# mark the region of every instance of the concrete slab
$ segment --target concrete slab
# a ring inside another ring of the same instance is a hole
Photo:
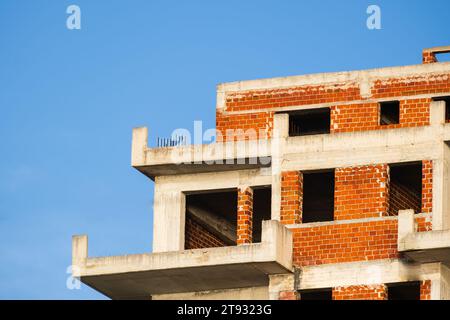
[[[248,245],[154,253],[92,258],[87,257],[87,236],[74,236],[73,241],[73,277],[80,277],[81,281],[109,297],[113,299],[149,299],[152,294],[164,294],[264,286],[268,286],[269,282],[268,276],[274,274],[283,274],[292,272],[292,235],[290,230],[277,221],[263,221],[262,242]]]

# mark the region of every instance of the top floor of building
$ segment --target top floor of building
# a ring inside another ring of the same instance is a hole
[[[450,46],[423,50],[423,63],[419,65],[334,73],[327,73],[227,83],[219,85],[217,91],[216,122],[218,141],[237,138],[250,139],[255,136],[252,130],[256,131],[259,139],[273,136],[273,119],[275,113],[289,113],[289,135],[296,136],[300,135],[337,133],[424,126],[430,124],[430,103],[434,100],[450,101],[450,63],[438,61],[439,54],[450,52]],[[448,108],[445,117],[449,121],[450,113]]]

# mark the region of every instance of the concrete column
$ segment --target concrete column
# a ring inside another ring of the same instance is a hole
[[[153,241],[153,252],[163,252],[184,250],[185,234],[185,208],[186,206],[184,193],[179,191],[161,190],[158,183],[158,177],[155,181],[154,202],[154,218]]]
[[[431,280],[431,286],[430,299],[433,300],[450,300],[450,270],[448,267],[441,263],[440,266],[440,273],[438,277],[438,279],[435,279]]]
[[[432,175],[433,179],[432,183],[433,187],[432,196],[432,226],[433,230],[446,230],[450,228],[450,216],[449,203],[450,199],[449,176],[450,172],[449,168],[450,154],[450,149],[448,144],[445,141],[442,146],[442,154],[441,158],[433,161]]]
[[[399,210],[398,213],[398,236],[397,240],[398,246],[399,249],[403,248],[403,246],[404,238],[408,235],[414,233],[416,230],[414,218],[414,210],[408,209],[410,210]]]
[[[271,212],[272,220],[280,220],[281,196],[281,178],[282,164],[283,160],[286,141],[289,134],[289,114],[274,114],[274,124],[272,141],[271,145],[272,151],[272,205]]]
[[[252,243],[252,239],[253,223],[252,224],[253,217],[253,191],[250,187],[244,186],[238,188],[238,199],[237,222],[237,244],[239,245]]]
[[[88,257],[88,239],[87,235],[77,235],[72,237],[72,266],[75,266],[79,268],[84,265],[85,265],[87,257]]]
[[[140,127],[138,128],[133,128],[132,135],[132,142],[131,161],[131,165],[134,166],[145,165],[145,150],[148,145],[148,129],[145,127]]]
[[[432,165],[432,230],[444,230],[450,228],[449,205],[449,200],[450,190],[448,186],[449,166],[448,162],[450,158],[450,154],[449,147],[446,142],[440,142],[444,140],[440,140],[435,143],[442,143],[442,148],[440,153],[437,158],[433,160]],[[442,130],[445,123],[445,101],[433,101],[430,106],[430,125],[438,130]]]

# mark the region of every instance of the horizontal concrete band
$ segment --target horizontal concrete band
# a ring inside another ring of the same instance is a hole
[[[267,275],[288,273],[292,271],[292,234],[279,221],[263,221],[261,243],[237,246],[152,253],[120,256],[89,258],[87,254],[87,236],[78,236],[73,238],[73,275],[81,278],[83,282],[113,298],[143,298],[152,294],[163,294],[181,292],[190,292],[206,290],[258,286],[268,285],[268,279]]]

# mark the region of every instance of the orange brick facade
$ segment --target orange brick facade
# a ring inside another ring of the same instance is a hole
[[[386,285],[382,284],[378,285],[364,285],[344,287],[339,287],[333,288],[332,293],[332,299],[335,300],[387,300],[388,296],[388,289]]]
[[[398,257],[397,248],[397,221],[393,219],[389,220],[385,220],[355,223],[331,223],[307,227],[307,225],[297,228],[292,229],[293,233],[293,248],[294,264],[299,267],[303,266],[358,261],[363,261],[392,258]]]
[[[284,224],[292,224],[301,223],[301,219],[302,187],[302,176],[301,172],[297,171],[291,171],[289,172],[282,172],[281,193],[281,198],[280,221]]]
[[[247,188],[244,190],[239,190],[238,193],[237,230],[237,245],[252,243],[252,237],[253,203],[253,191],[251,188]]]
[[[185,249],[211,248],[214,247],[221,247],[226,246],[224,242],[199,224],[193,219],[187,216],[185,227]]]
[[[388,166],[385,164],[380,165],[374,165],[345,168],[339,168],[335,170],[335,207],[334,220],[362,219],[363,218],[378,217],[386,215],[387,209]]]
[[[396,215],[400,209],[410,208],[420,215],[416,217],[417,231],[431,231],[433,161],[416,159],[422,162],[422,194],[414,194],[400,185],[390,183],[390,163],[386,163],[322,169],[334,169],[334,221],[302,224],[303,175],[301,171],[281,171],[280,208],[280,222],[289,226],[293,234],[293,262],[297,267],[350,262],[400,258],[397,249],[398,228]],[[372,80],[368,88],[361,88],[362,84],[355,80],[348,80],[344,83],[304,85],[263,89],[228,91],[224,94],[223,104],[216,112],[217,141],[231,140],[267,139],[272,137],[274,114],[278,112],[287,112],[305,107],[330,108],[330,134],[430,126],[432,95],[443,95],[450,92],[450,74],[435,72],[424,75],[395,77],[391,76]],[[332,288],[333,300],[350,300],[357,299],[386,300],[388,290],[386,284]],[[238,193],[238,244],[252,243],[252,193],[250,188]],[[399,124],[380,125],[380,101],[399,101]],[[423,281],[421,285],[421,299],[430,299],[430,281]],[[280,299],[299,299],[297,293],[293,291],[280,292]],[[423,64],[436,62],[435,55],[423,52]]]

